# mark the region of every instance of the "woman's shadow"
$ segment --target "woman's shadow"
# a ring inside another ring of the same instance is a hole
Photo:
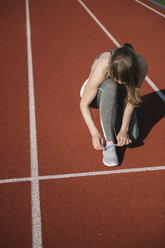
[[[165,115],[165,104],[162,99],[158,96],[159,92],[161,92],[164,96],[165,94],[165,89],[163,89],[158,92],[154,92],[143,96],[142,98],[142,102],[138,108],[136,108],[136,112],[138,120],[140,135],[139,139],[138,140],[135,144],[131,145],[130,148],[133,148],[141,146],[146,144],[145,143],[144,140],[148,135],[155,124],[159,122]],[[127,148],[126,146],[122,147],[117,147],[117,152],[119,160],[120,165],[121,164],[123,160],[125,152]]]

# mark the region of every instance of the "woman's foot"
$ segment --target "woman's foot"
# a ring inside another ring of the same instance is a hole
[[[115,144],[111,141],[112,142],[108,142],[105,147],[103,153],[103,161],[104,165],[109,166],[115,166],[119,165],[118,157],[117,157]]]

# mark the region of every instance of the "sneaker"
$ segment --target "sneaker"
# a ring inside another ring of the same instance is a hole
[[[107,144],[104,149],[103,154],[103,161],[104,165],[109,166],[115,166],[119,165],[118,157],[117,156],[116,151],[116,147],[115,147],[116,145],[112,142],[111,142]]]

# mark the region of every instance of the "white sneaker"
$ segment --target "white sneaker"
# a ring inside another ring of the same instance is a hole
[[[109,166],[115,166],[119,165],[118,156],[117,158],[116,149],[115,145],[116,146],[113,142],[109,142],[105,147],[103,153],[103,161],[104,165]]]

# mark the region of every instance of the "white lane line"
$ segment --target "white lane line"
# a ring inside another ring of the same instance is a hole
[[[39,188],[38,171],[38,162],[37,145],[36,128],[35,107],[34,92],[33,71],[32,57],[31,40],[30,16],[29,9],[29,1],[25,0],[26,12],[26,21],[27,43],[27,50],[28,68],[28,72],[29,94],[29,104],[30,126],[30,139],[31,171],[31,176],[32,180],[31,187],[31,194],[32,216],[32,247],[35,248],[42,248],[42,238],[41,223],[40,202]]]
[[[157,167],[151,167],[137,168],[125,169],[117,170],[103,171],[87,172],[81,173],[63,174],[59,175],[41,176],[38,178],[41,180],[55,179],[72,178],[79,177],[96,176],[106,175],[115,174],[131,173],[140,172],[145,172],[152,171],[165,170],[165,166],[159,166]]]
[[[99,26],[103,31],[112,41],[117,47],[120,47],[121,46],[118,42],[109,32],[103,25],[96,17],[89,9],[81,0],[77,0],[87,12],[92,18]],[[165,96],[163,94],[152,81],[147,75],[146,78],[145,78],[148,83],[151,87],[158,95],[165,103]]]
[[[98,171],[88,172],[78,173],[64,174],[54,175],[40,176],[39,175],[37,179],[40,180],[61,179],[70,178],[82,177],[93,176],[97,176],[115,174],[131,173],[142,172],[157,171],[161,170],[165,170],[165,166],[158,166],[154,167],[151,167],[135,168],[115,170],[103,171]],[[11,179],[6,179],[0,180],[0,184],[8,183],[12,183],[24,181],[33,181],[36,179],[28,178],[15,178]]]
[[[120,45],[117,41],[108,31],[96,17],[89,9],[81,0],[78,0],[78,1],[88,13],[100,27],[113,42],[117,47],[120,47]]]
[[[29,177],[25,178],[16,178],[6,179],[2,179],[0,180],[0,184],[9,183],[22,182],[32,181],[33,180]]]
[[[164,103],[165,101],[165,96],[157,87],[147,75],[145,78],[145,79],[151,87],[163,101]]]
[[[156,10],[152,8],[146,4],[145,4],[142,2],[138,0],[135,0],[135,2],[137,2],[142,5],[154,12],[159,15],[165,18],[165,15]]]

